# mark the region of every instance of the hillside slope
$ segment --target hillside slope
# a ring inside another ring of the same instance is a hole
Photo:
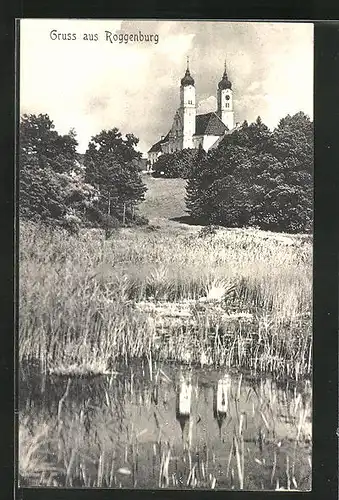
[[[150,223],[165,219],[169,220],[173,218],[180,217],[187,215],[185,211],[185,189],[186,181],[182,179],[170,179],[154,178],[148,175],[143,175],[143,181],[148,189],[145,195],[145,201],[140,204],[139,207],[140,213],[149,219]]]

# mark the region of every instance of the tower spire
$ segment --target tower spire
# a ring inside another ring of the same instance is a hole
[[[228,77],[227,70],[227,62],[225,56],[224,63],[224,71],[221,79],[218,84],[217,95],[217,113],[219,117],[222,121],[227,127],[230,132],[234,127],[233,97],[232,84]]]
[[[189,85],[193,85],[194,87],[194,80],[191,75],[190,73],[189,66],[189,56],[187,56],[187,66],[186,71],[184,76],[181,80],[181,85],[184,86]]]
[[[218,85],[219,89],[231,89],[232,87],[232,85],[229,79],[228,80],[227,69],[226,59],[225,57],[224,64],[224,72],[221,80]]]

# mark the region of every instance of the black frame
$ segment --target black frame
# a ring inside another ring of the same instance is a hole
[[[313,487],[310,493],[286,493],[288,497],[297,498],[302,495],[314,499],[319,497],[330,500],[338,497],[338,438],[336,432],[338,425],[338,280],[338,216],[339,126],[339,22],[317,21],[315,27],[314,82],[315,160],[314,269],[314,390],[313,441]],[[15,63],[15,17],[62,17],[105,18],[108,14],[107,7],[97,2],[91,5],[85,3],[73,9],[68,1],[65,12],[61,1],[49,6],[30,3],[9,13],[7,21],[2,23],[2,46],[4,50],[1,98],[4,106],[0,116],[3,123],[1,141],[6,157],[2,164],[2,217],[1,301],[1,338],[0,363],[2,388],[1,421],[4,426],[1,442],[1,465],[0,498],[12,498],[12,491],[16,497],[26,500],[42,498],[61,499],[69,498],[108,499],[115,495],[121,498],[133,497],[140,498],[158,497],[164,499],[179,495],[208,497],[225,495],[225,492],[163,491],[108,490],[18,489],[14,483],[15,431],[14,420],[15,408],[14,391],[15,321],[14,308],[17,256],[14,252],[17,244],[15,230],[15,208],[16,196],[14,190],[16,181],[14,164],[18,117],[18,85],[14,87]],[[111,18],[167,18],[206,19],[219,18],[241,20],[239,5],[225,5],[224,13],[210,4],[208,10],[196,0],[190,0],[185,6],[156,8],[156,3],[140,4],[130,7],[121,4],[114,6]],[[261,14],[264,19],[277,20],[302,19],[315,17],[315,7],[308,3],[306,9],[297,2],[274,2],[274,9],[258,1],[257,5],[243,10],[249,20],[257,20]],[[227,497],[242,496],[257,498],[268,498],[285,495],[277,492],[226,492]]]

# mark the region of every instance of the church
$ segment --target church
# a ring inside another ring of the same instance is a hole
[[[151,168],[161,154],[166,153],[173,153],[187,148],[196,149],[201,144],[204,150],[207,151],[217,146],[224,136],[232,132],[235,128],[234,122],[233,93],[231,81],[229,80],[225,63],[224,73],[218,85],[217,92],[217,111],[204,114],[197,114],[196,109],[196,95],[195,82],[190,73],[189,63],[187,60],[187,68],[184,76],[181,80],[180,91],[180,106],[175,115],[172,126],[166,136],[161,136],[160,140],[153,145],[148,152],[148,161]]]

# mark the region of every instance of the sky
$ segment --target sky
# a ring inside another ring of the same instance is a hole
[[[197,113],[216,111],[216,91],[223,72],[226,58],[228,75],[233,87],[235,122],[253,121],[260,115],[264,123],[273,129],[285,115],[303,111],[313,120],[313,25],[309,23],[269,23],[189,21],[91,20],[24,19],[20,24],[20,113],[46,113],[53,121],[58,132],[65,135],[72,127],[76,130],[79,152],[84,153],[91,138],[102,130],[117,127],[123,135],[132,133],[139,138],[138,149],[144,153],[170,129],[174,115],[179,105],[179,86],[186,69],[186,60],[189,55],[191,75],[195,78]],[[140,40],[140,35],[154,35],[150,41]],[[85,35],[97,35],[97,40],[84,40]],[[126,40],[127,35],[139,35],[139,40]],[[63,40],[61,34],[69,34],[69,39]]]

